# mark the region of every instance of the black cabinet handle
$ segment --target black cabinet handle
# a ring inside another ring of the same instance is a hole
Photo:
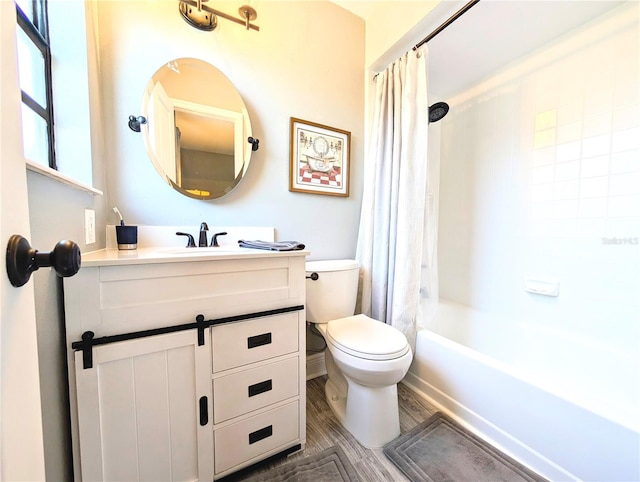
[[[252,444],[269,437],[273,435],[273,431],[272,424],[268,426],[256,431],[249,434],[249,444]]]
[[[249,349],[261,346],[272,343],[272,336],[271,332],[257,335],[247,338],[247,344]]]
[[[272,379],[271,379],[248,386],[248,397],[252,397],[268,391],[272,390]]]
[[[205,395],[199,399],[200,417],[200,425],[205,427],[208,423],[208,399]]]

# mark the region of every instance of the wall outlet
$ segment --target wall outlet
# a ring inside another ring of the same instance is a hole
[[[84,222],[85,230],[85,244],[92,244],[96,242],[96,237],[95,214],[95,210],[91,209],[85,209],[85,224]]]

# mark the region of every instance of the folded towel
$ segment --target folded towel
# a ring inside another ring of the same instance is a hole
[[[270,242],[258,240],[239,240],[238,243],[240,247],[259,249],[269,250],[276,251],[284,251],[303,250],[305,247],[305,245],[296,241],[292,241]]]

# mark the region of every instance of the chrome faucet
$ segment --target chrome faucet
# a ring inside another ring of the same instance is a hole
[[[207,238],[208,226],[206,222],[202,222],[200,226],[199,241],[198,247],[207,247]]]

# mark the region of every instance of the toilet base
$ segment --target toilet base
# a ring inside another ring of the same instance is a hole
[[[344,426],[344,419],[346,415],[346,397],[340,396],[339,392],[336,386],[329,378],[325,384],[325,391],[326,399],[332,411],[340,423]]]
[[[362,445],[368,448],[378,448],[383,446],[400,435],[398,398],[397,400],[397,384],[385,387],[373,388],[360,385],[347,378],[348,385],[348,392],[346,398],[340,395],[333,381],[329,378],[325,385],[325,391],[327,402],[338,420],[358,441]]]

